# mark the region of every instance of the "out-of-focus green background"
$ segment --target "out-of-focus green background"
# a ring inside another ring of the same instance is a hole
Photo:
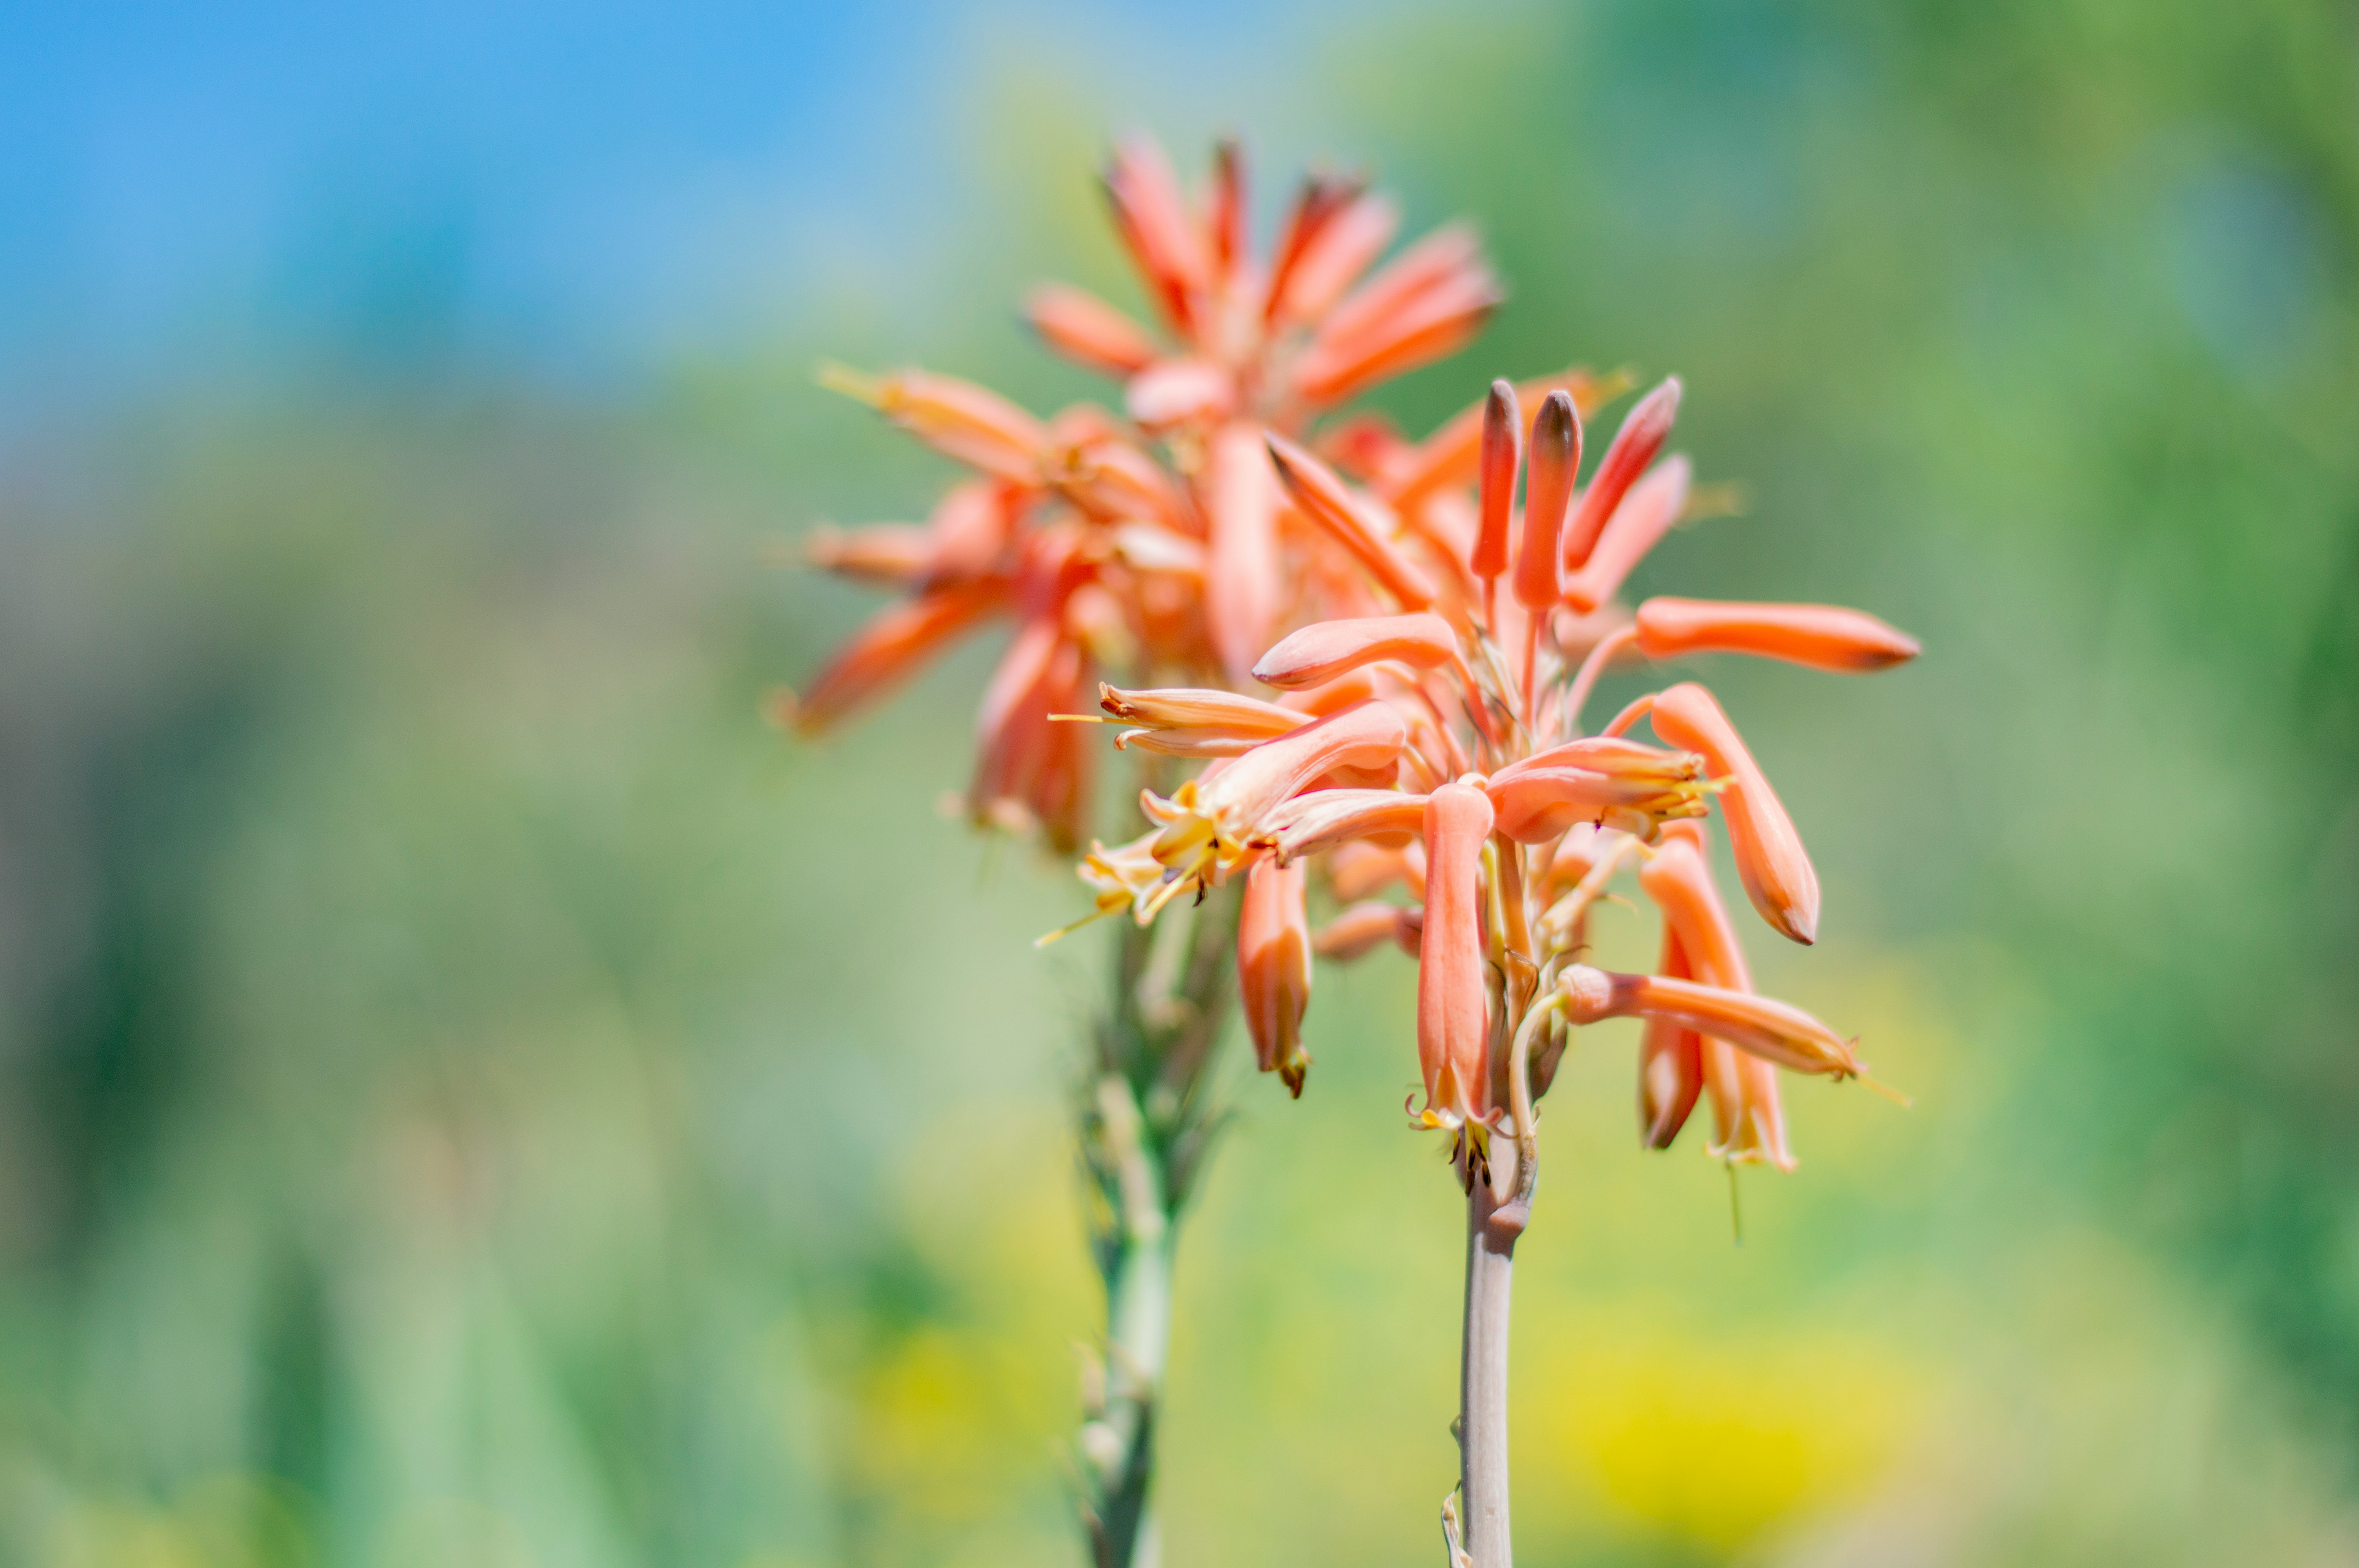
[[[823,749],[793,745],[756,720],[763,691],[810,671],[867,600],[763,561],[812,521],[911,516],[947,470],[810,384],[818,357],[985,376],[1045,410],[1086,389],[1023,341],[1011,305],[1027,282],[1063,275],[1133,300],[1091,183],[1110,133],[1143,124],[1190,161],[1220,128],[1253,138],[1263,220],[1303,159],[1367,164],[1423,223],[1473,216],[1515,292],[1477,351],[1394,387],[1384,405],[1420,429],[1502,374],[1582,360],[1686,377],[1680,445],[1751,503],[1668,545],[1641,587],[1864,604],[1923,637],[1919,664],[1874,682],[1733,666],[1711,674],[1794,810],[1827,884],[1818,949],[1756,944],[1766,983],[1849,1030],[1916,1108],[1811,1083],[1790,1095],[1799,1173],[1745,1178],[1740,1248],[1717,1166],[1634,1147],[1629,1035],[1591,1031],[1551,1102],[1549,1179],[1518,1276],[1517,1544],[1532,1563],[2335,1563],[2359,1561],[2359,20],[2347,4],[2148,0],[1216,8],[1194,16],[953,5],[861,14],[540,6],[386,12],[28,6],[0,25],[0,1564],[875,1566],[1074,1561],[1059,1459],[1096,1308],[1062,1123],[1099,954],[1027,944],[1080,906],[1060,869],[977,841],[934,804],[962,783],[981,647]],[[1453,1463],[1457,1203],[1434,1146],[1403,1130],[1412,974],[1389,954],[1320,976],[1303,1101],[1231,1065],[1235,1122],[1186,1238],[1162,1493],[1169,1563],[1428,1563]],[[1644,961],[1644,927],[1609,912],[1608,953]]]

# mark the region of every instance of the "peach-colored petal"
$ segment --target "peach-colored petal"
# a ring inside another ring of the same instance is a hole
[[[1144,428],[1158,433],[1188,425],[1206,425],[1227,417],[1233,410],[1236,394],[1233,374],[1216,363],[1203,359],[1175,359],[1158,362],[1133,378],[1125,390],[1125,411]]]
[[[1702,653],[1734,653],[1773,658],[1833,673],[1865,673],[1882,670],[1913,658],[1921,650],[1917,641],[1864,611],[1827,605],[1713,601],[1655,597],[1639,605],[1636,618],[1639,648],[1650,658],[1659,660]]]
[[[1418,1002],[1419,1046],[1429,1114],[1444,1113],[1471,1120],[1487,1108],[1488,1090],[1485,969],[1480,920],[1482,849],[1492,827],[1492,807],[1481,789],[1454,782],[1434,792],[1426,804],[1423,833],[1428,857],[1428,887],[1422,924]]]
[[[1210,524],[1211,545],[1204,611],[1211,640],[1230,679],[1243,685],[1277,621],[1283,594],[1277,555],[1277,515],[1280,502],[1277,481],[1256,425],[1241,422],[1222,427],[1210,444],[1203,483],[1204,508]]]
[[[1049,347],[1078,364],[1117,377],[1128,377],[1144,369],[1157,358],[1159,349],[1147,330],[1121,311],[1086,291],[1062,284],[1048,284],[1036,288],[1025,302],[1026,319]]]
[[[1410,507],[1433,492],[1478,482],[1481,444],[1489,403],[1487,397],[1453,416],[1386,472],[1380,490],[1397,506]],[[1518,406],[1534,406],[1552,391],[1564,390],[1572,397],[1577,412],[1585,422],[1630,385],[1628,376],[1620,371],[1603,377],[1581,366],[1513,384]]]
[[[1305,907],[1306,866],[1266,860],[1255,864],[1247,873],[1239,918],[1236,957],[1240,1001],[1260,1070],[1277,1072],[1298,1098],[1310,1058],[1301,1045],[1301,1025],[1311,989],[1310,942]]]
[[[1198,297],[1210,286],[1211,264],[1202,235],[1188,208],[1163,149],[1147,138],[1133,138],[1117,147],[1104,174],[1104,186],[1119,232],[1151,295],[1172,326],[1184,335],[1194,329]]]
[[[1495,809],[1498,831],[1524,844],[1548,843],[1581,822],[1590,821],[1627,831],[1647,833],[1662,818],[1701,811],[1694,784],[1665,785],[1574,768],[1538,768],[1490,778],[1485,790]]]
[[[1414,952],[1416,933],[1406,928],[1410,912],[1386,903],[1370,901],[1349,905],[1311,935],[1311,948],[1318,957],[1345,962],[1353,961],[1388,941]]]
[[[1699,1033],[1671,1019],[1657,1017],[1646,1020],[1639,1050],[1639,1115],[1643,1146],[1654,1150],[1669,1149],[1690,1115],[1704,1084],[1703,1039]],[[1690,979],[1688,961],[1676,932],[1666,929],[1658,972],[1670,979]]]
[[[1526,505],[1522,542],[1513,583],[1517,602],[1534,613],[1555,605],[1561,594],[1563,573],[1560,542],[1566,515],[1581,459],[1582,429],[1570,396],[1560,392],[1550,394],[1535,416],[1527,461]]]
[[[1457,665],[1460,655],[1456,635],[1450,624],[1436,613],[1420,613],[1321,622],[1295,632],[1264,654],[1252,668],[1253,677],[1266,685],[1290,689],[1321,686],[1350,671],[1378,662],[1396,662],[1424,670]]]
[[[1616,434],[1581,499],[1563,538],[1567,571],[1578,572],[1587,562],[1606,524],[1666,442],[1676,416],[1681,388],[1678,377],[1668,378],[1636,406]]]
[[[1283,801],[1266,812],[1252,833],[1251,842],[1272,849],[1280,860],[1290,860],[1310,856],[1354,839],[1401,844],[1424,824],[1426,796],[1391,789],[1335,786],[1312,788]]]
[[[1337,898],[1349,902],[1365,898],[1397,881],[1403,883],[1415,898],[1423,899],[1425,862],[1421,843],[1412,841],[1397,848],[1385,848],[1364,839],[1340,844],[1329,857],[1327,872],[1330,888]]]
[[[1338,477],[1302,449],[1272,432],[1264,437],[1281,481],[1302,513],[1347,551],[1408,611],[1423,610],[1434,602],[1437,593],[1430,579],[1368,520],[1360,503]]]
[[[1376,382],[1448,354],[1469,340],[1505,296],[1476,254],[1462,258],[1453,245],[1442,259],[1457,265],[1455,270],[1427,277],[1421,265],[1418,276],[1392,285],[1388,271],[1340,308],[1295,365],[1294,388],[1311,404],[1335,403]],[[1375,299],[1380,288],[1387,297],[1364,308],[1363,299]],[[1400,262],[1419,259],[1410,252]],[[1413,292],[1398,292],[1412,282]]]
[[[803,557],[812,566],[852,580],[895,587],[907,585],[926,573],[933,555],[928,530],[918,525],[878,524],[846,530],[825,525],[813,528],[803,542]]]
[[[1384,251],[1397,227],[1398,211],[1388,199],[1350,188],[1329,187],[1331,196],[1291,253],[1283,247],[1272,278],[1268,319],[1276,323],[1315,320],[1324,316]],[[1315,188],[1306,189],[1306,200]]]
[[[1522,426],[1514,386],[1504,379],[1494,382],[1484,409],[1478,476],[1481,527],[1468,563],[1476,577],[1488,582],[1506,570],[1518,471],[1521,466]]]
[[[1674,454],[1639,479],[1615,511],[1585,564],[1566,579],[1565,600],[1577,611],[1586,614],[1611,601],[1631,572],[1681,517],[1691,485],[1691,467],[1685,458]]]
[[[1100,707],[1114,719],[1147,729],[1213,728],[1253,741],[1271,739],[1301,728],[1310,719],[1300,713],[1261,699],[1219,688],[1190,687],[1125,690],[1102,682],[1098,689]]]
[[[863,626],[789,706],[792,723],[806,736],[819,734],[856,706],[905,679],[922,660],[1008,600],[1007,584],[1001,579],[947,586],[886,607]]]
[[[1654,976],[1621,974],[1578,965],[1568,967],[1561,983],[1569,1019],[1583,1025],[1620,1016],[1667,1019],[1791,1070],[1842,1078],[1858,1076],[1863,1069],[1847,1043],[1823,1023],[1797,1007],[1773,999],[1680,979]]]
[[[1021,484],[1033,481],[1048,448],[1048,429],[1041,421],[995,392],[956,378],[917,370],[906,370],[870,379],[847,371],[831,370],[822,374],[824,384],[869,403],[896,424],[942,453],[981,470]]]
[[[1653,697],[1650,712],[1656,732],[1670,743],[1705,755],[1713,774],[1728,780],[1719,798],[1744,885],[1756,908],[1774,929],[1801,944],[1814,942],[1820,910],[1820,889],[1813,867],[1789,816],[1729,720],[1708,691],[1693,683],[1682,683]]]

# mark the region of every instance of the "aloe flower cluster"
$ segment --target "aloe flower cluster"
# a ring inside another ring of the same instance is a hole
[[[871,378],[836,371],[828,379],[970,470],[922,524],[820,532],[809,547],[817,565],[900,591],[779,714],[814,735],[984,621],[1012,616],[1016,629],[983,699],[969,806],[977,822],[1041,834],[1062,849],[1085,837],[1093,747],[1055,716],[1088,708],[1097,670],[1240,685],[1275,630],[1355,601],[1359,588],[1325,532],[1284,502],[1264,438],[1294,433],[1369,386],[1456,350],[1477,330],[1502,296],[1470,232],[1440,228],[1376,268],[1397,228],[1397,209],[1356,179],[1312,175],[1299,189],[1274,248],[1257,256],[1246,240],[1245,165],[1234,145],[1219,148],[1208,190],[1190,202],[1159,149],[1141,140],[1117,149],[1104,180],[1117,230],[1160,319],[1160,334],[1080,288],[1049,285],[1030,297],[1027,316],[1043,341],[1071,360],[1121,379],[1123,413],[1083,403],[1042,419],[978,384],[916,370]],[[1415,500],[1465,465],[1463,431],[1447,431],[1427,449],[1400,452],[1392,494]]]
[[[1212,760],[1173,792],[1142,796],[1149,829],[1118,847],[1094,846],[1080,868],[1103,913],[1149,922],[1174,901],[1245,879],[1235,962],[1259,1062],[1299,1093],[1310,1060],[1301,1042],[1315,955],[1344,960],[1392,940],[1419,957],[1417,1040],[1425,1096],[1415,1122],[1451,1133],[1467,1182],[1487,1178],[1499,1200],[1528,1196],[1537,1098],[1547,1091],[1573,1026],[1625,1016],[1646,1021],[1638,1068],[1641,1130],[1650,1147],[1669,1147],[1703,1097],[1712,1104],[1715,1157],[1791,1168],[1779,1106],[1777,1069],[1848,1079],[1863,1071],[1845,1039],[1797,1008],[1755,994],[1741,942],[1710,871],[1709,820],[1726,828],[1748,900],[1772,931],[1799,944],[1815,940],[1821,892],[1799,833],[1732,722],[1704,687],[1684,681],[1641,697],[1589,734],[1582,711],[1599,673],[1618,658],[1663,663],[1734,653],[1843,673],[1881,669],[1914,656],[1918,644],[1872,615],[1839,607],[1650,599],[1625,611],[1614,602],[1627,576],[1687,508],[1690,466],[1677,456],[1658,462],[1681,393],[1671,378],[1636,404],[1582,487],[1582,412],[1566,391],[1548,391],[1526,434],[1513,385],[1496,382],[1482,412],[1471,499],[1405,514],[1380,479],[1406,460],[1379,448],[1364,488],[1276,434],[1266,447],[1292,506],[1358,568],[1347,593],[1373,611],[1305,624],[1266,649],[1251,669],[1269,698],[1212,689],[1103,690],[1121,742]],[[1662,958],[1652,975],[1611,974],[1584,963],[1590,911],[1625,869],[1663,917]],[[1308,917],[1315,868],[1338,911],[1314,931]],[[1408,903],[1373,897],[1399,884]]]

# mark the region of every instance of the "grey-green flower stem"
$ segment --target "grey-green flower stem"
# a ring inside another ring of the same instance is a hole
[[[1082,1516],[1095,1568],[1153,1568],[1158,1544],[1150,1509],[1156,1434],[1170,1331],[1171,1285],[1179,1223],[1218,1124],[1207,1091],[1233,968],[1237,899],[1233,889],[1213,894],[1188,918],[1145,931],[1125,924],[1117,948],[1112,1006],[1097,1028],[1095,1057],[1080,1108],[1082,1149],[1089,1182],[1092,1240],[1107,1298],[1104,1353],[1085,1381],[1085,1417],[1078,1442]]]

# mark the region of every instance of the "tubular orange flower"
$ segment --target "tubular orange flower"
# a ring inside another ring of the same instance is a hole
[[[1670,1018],[1654,1017],[1646,1020],[1639,1050],[1639,1110],[1642,1142],[1647,1149],[1669,1150],[1690,1116],[1704,1085],[1703,1039],[1692,1029]],[[1688,959],[1676,931],[1666,928],[1658,972],[1670,979],[1691,978]]]
[[[1521,843],[1549,843],[1566,833],[1576,822],[1608,817],[1618,827],[1649,835],[1656,821],[1701,811],[1703,758],[1620,740],[1593,738],[1570,742],[1508,766],[1491,776],[1486,789],[1497,816],[1497,829]]]
[[[1032,481],[1049,442],[1046,426],[995,392],[960,379],[916,370],[906,370],[871,380],[844,370],[831,370],[826,384],[873,406],[895,423],[942,453],[984,472],[1020,483]]]
[[[1388,789],[1336,787],[1313,790],[1292,797],[1271,809],[1253,834],[1251,843],[1274,849],[1279,859],[1287,860],[1315,854],[1352,839],[1366,839],[1382,847],[1388,842],[1404,842],[1423,826],[1426,796]]]
[[[1195,323],[1198,297],[1208,286],[1210,267],[1202,237],[1191,221],[1171,167],[1159,146],[1142,137],[1122,143],[1114,155],[1104,176],[1104,187],[1120,234],[1151,294],[1175,330],[1189,331]]]
[[[1351,904],[1311,935],[1312,950],[1318,957],[1342,962],[1353,961],[1389,941],[1414,957],[1418,953],[1419,934],[1411,919],[1416,913],[1390,903],[1371,901]]]
[[[844,578],[895,587],[907,585],[925,574],[934,556],[931,542],[925,527],[879,523],[847,531],[825,525],[814,529],[804,542],[805,558],[815,567]]]
[[[1115,719],[1136,727],[1116,735],[1116,749],[1133,748],[1157,754],[1207,757],[1237,756],[1260,742],[1299,728],[1310,720],[1301,713],[1221,688],[1169,688],[1128,692],[1101,682],[1100,707]]]
[[[1240,421],[1222,427],[1208,450],[1203,492],[1212,540],[1204,609],[1213,647],[1232,682],[1243,686],[1279,613],[1282,593],[1278,568],[1277,521],[1279,501],[1277,481],[1256,426]]]
[[[1416,898],[1423,897],[1425,864],[1421,843],[1410,842],[1397,848],[1381,847],[1366,839],[1353,839],[1340,845],[1331,855],[1327,871],[1329,886],[1339,900],[1359,901],[1397,881],[1403,882]]]
[[[1684,682],[1653,697],[1650,719],[1658,734],[1671,744],[1702,753],[1714,773],[1727,778],[1720,800],[1743,882],[1753,904],[1773,928],[1804,946],[1815,942],[1820,908],[1820,889],[1813,867],[1788,815],[1716,701],[1702,687]]]
[[[1199,887],[1222,881],[1247,850],[1247,841],[1272,809],[1318,778],[1337,768],[1373,770],[1395,765],[1407,739],[1407,728],[1397,712],[1382,701],[1364,701],[1254,749],[1189,783],[1170,801],[1150,802],[1164,828],[1155,840],[1154,856],[1181,881]]]
[[[1427,1101],[1425,1119],[1479,1119],[1487,1104],[1486,1002],[1479,878],[1483,849],[1492,827],[1492,807],[1481,789],[1453,782],[1434,792],[1425,806],[1424,837],[1429,870],[1422,933],[1418,1000],[1418,1039]]]
[[[1301,1044],[1301,1026],[1311,991],[1310,943],[1305,906],[1306,866],[1265,860],[1255,864],[1247,873],[1237,933],[1237,967],[1241,1001],[1261,1071],[1277,1073],[1294,1096],[1299,1096],[1310,1059]]]
[[[1777,659],[1832,673],[1871,673],[1906,662],[1921,651],[1917,641],[1866,612],[1834,606],[1717,601],[1655,597],[1639,605],[1635,621],[1639,648],[1648,658],[1659,660],[1702,653],[1734,653]]]
[[[1523,543],[1514,582],[1516,601],[1535,613],[1555,604],[1561,594],[1563,568],[1559,546],[1581,457],[1582,429],[1571,398],[1560,391],[1549,395],[1534,420],[1528,454]]]
[[[1269,649],[1252,668],[1252,676],[1263,684],[1289,690],[1318,687],[1366,665],[1387,660],[1426,670],[1456,664],[1460,659],[1457,636],[1448,622],[1437,614],[1423,612],[1407,615],[1326,621],[1300,629]]]
[[[1303,449],[1272,432],[1266,438],[1269,453],[1288,493],[1306,515],[1353,557],[1406,610],[1421,610],[1433,603],[1437,592],[1427,575],[1374,527],[1340,478]]]
[[[1674,422],[1681,393],[1679,378],[1670,376],[1633,409],[1614,436],[1564,535],[1565,568],[1577,572],[1586,564],[1606,524],[1666,441]]]
[[[1565,599],[1574,609],[1585,615],[1612,600],[1629,574],[1680,518],[1691,487],[1691,469],[1687,460],[1675,454],[1637,481],[1614,514],[1585,564],[1567,579]]]
[[[1505,380],[1495,381],[1484,408],[1479,477],[1480,531],[1470,557],[1470,568],[1487,587],[1506,569],[1517,474],[1521,462],[1521,425],[1515,387]]]
[[[1576,964],[1568,968],[1561,982],[1568,1015],[1575,1023],[1587,1024],[1612,1018],[1638,1016],[1667,1019],[1794,1071],[1842,1078],[1859,1076],[1863,1069],[1847,1043],[1810,1014],[1782,1001],[1691,981],[1656,976],[1621,974]]]
[[[815,678],[799,699],[789,697],[781,702],[787,717],[806,736],[816,735],[833,724],[846,710],[911,675],[919,662],[1008,600],[1007,585],[1002,580],[951,585],[890,606],[875,616]]]
[[[1087,368],[1120,377],[1134,374],[1153,362],[1158,352],[1149,331],[1119,310],[1086,291],[1067,285],[1053,284],[1038,287],[1027,299],[1024,315],[1049,347]]]

